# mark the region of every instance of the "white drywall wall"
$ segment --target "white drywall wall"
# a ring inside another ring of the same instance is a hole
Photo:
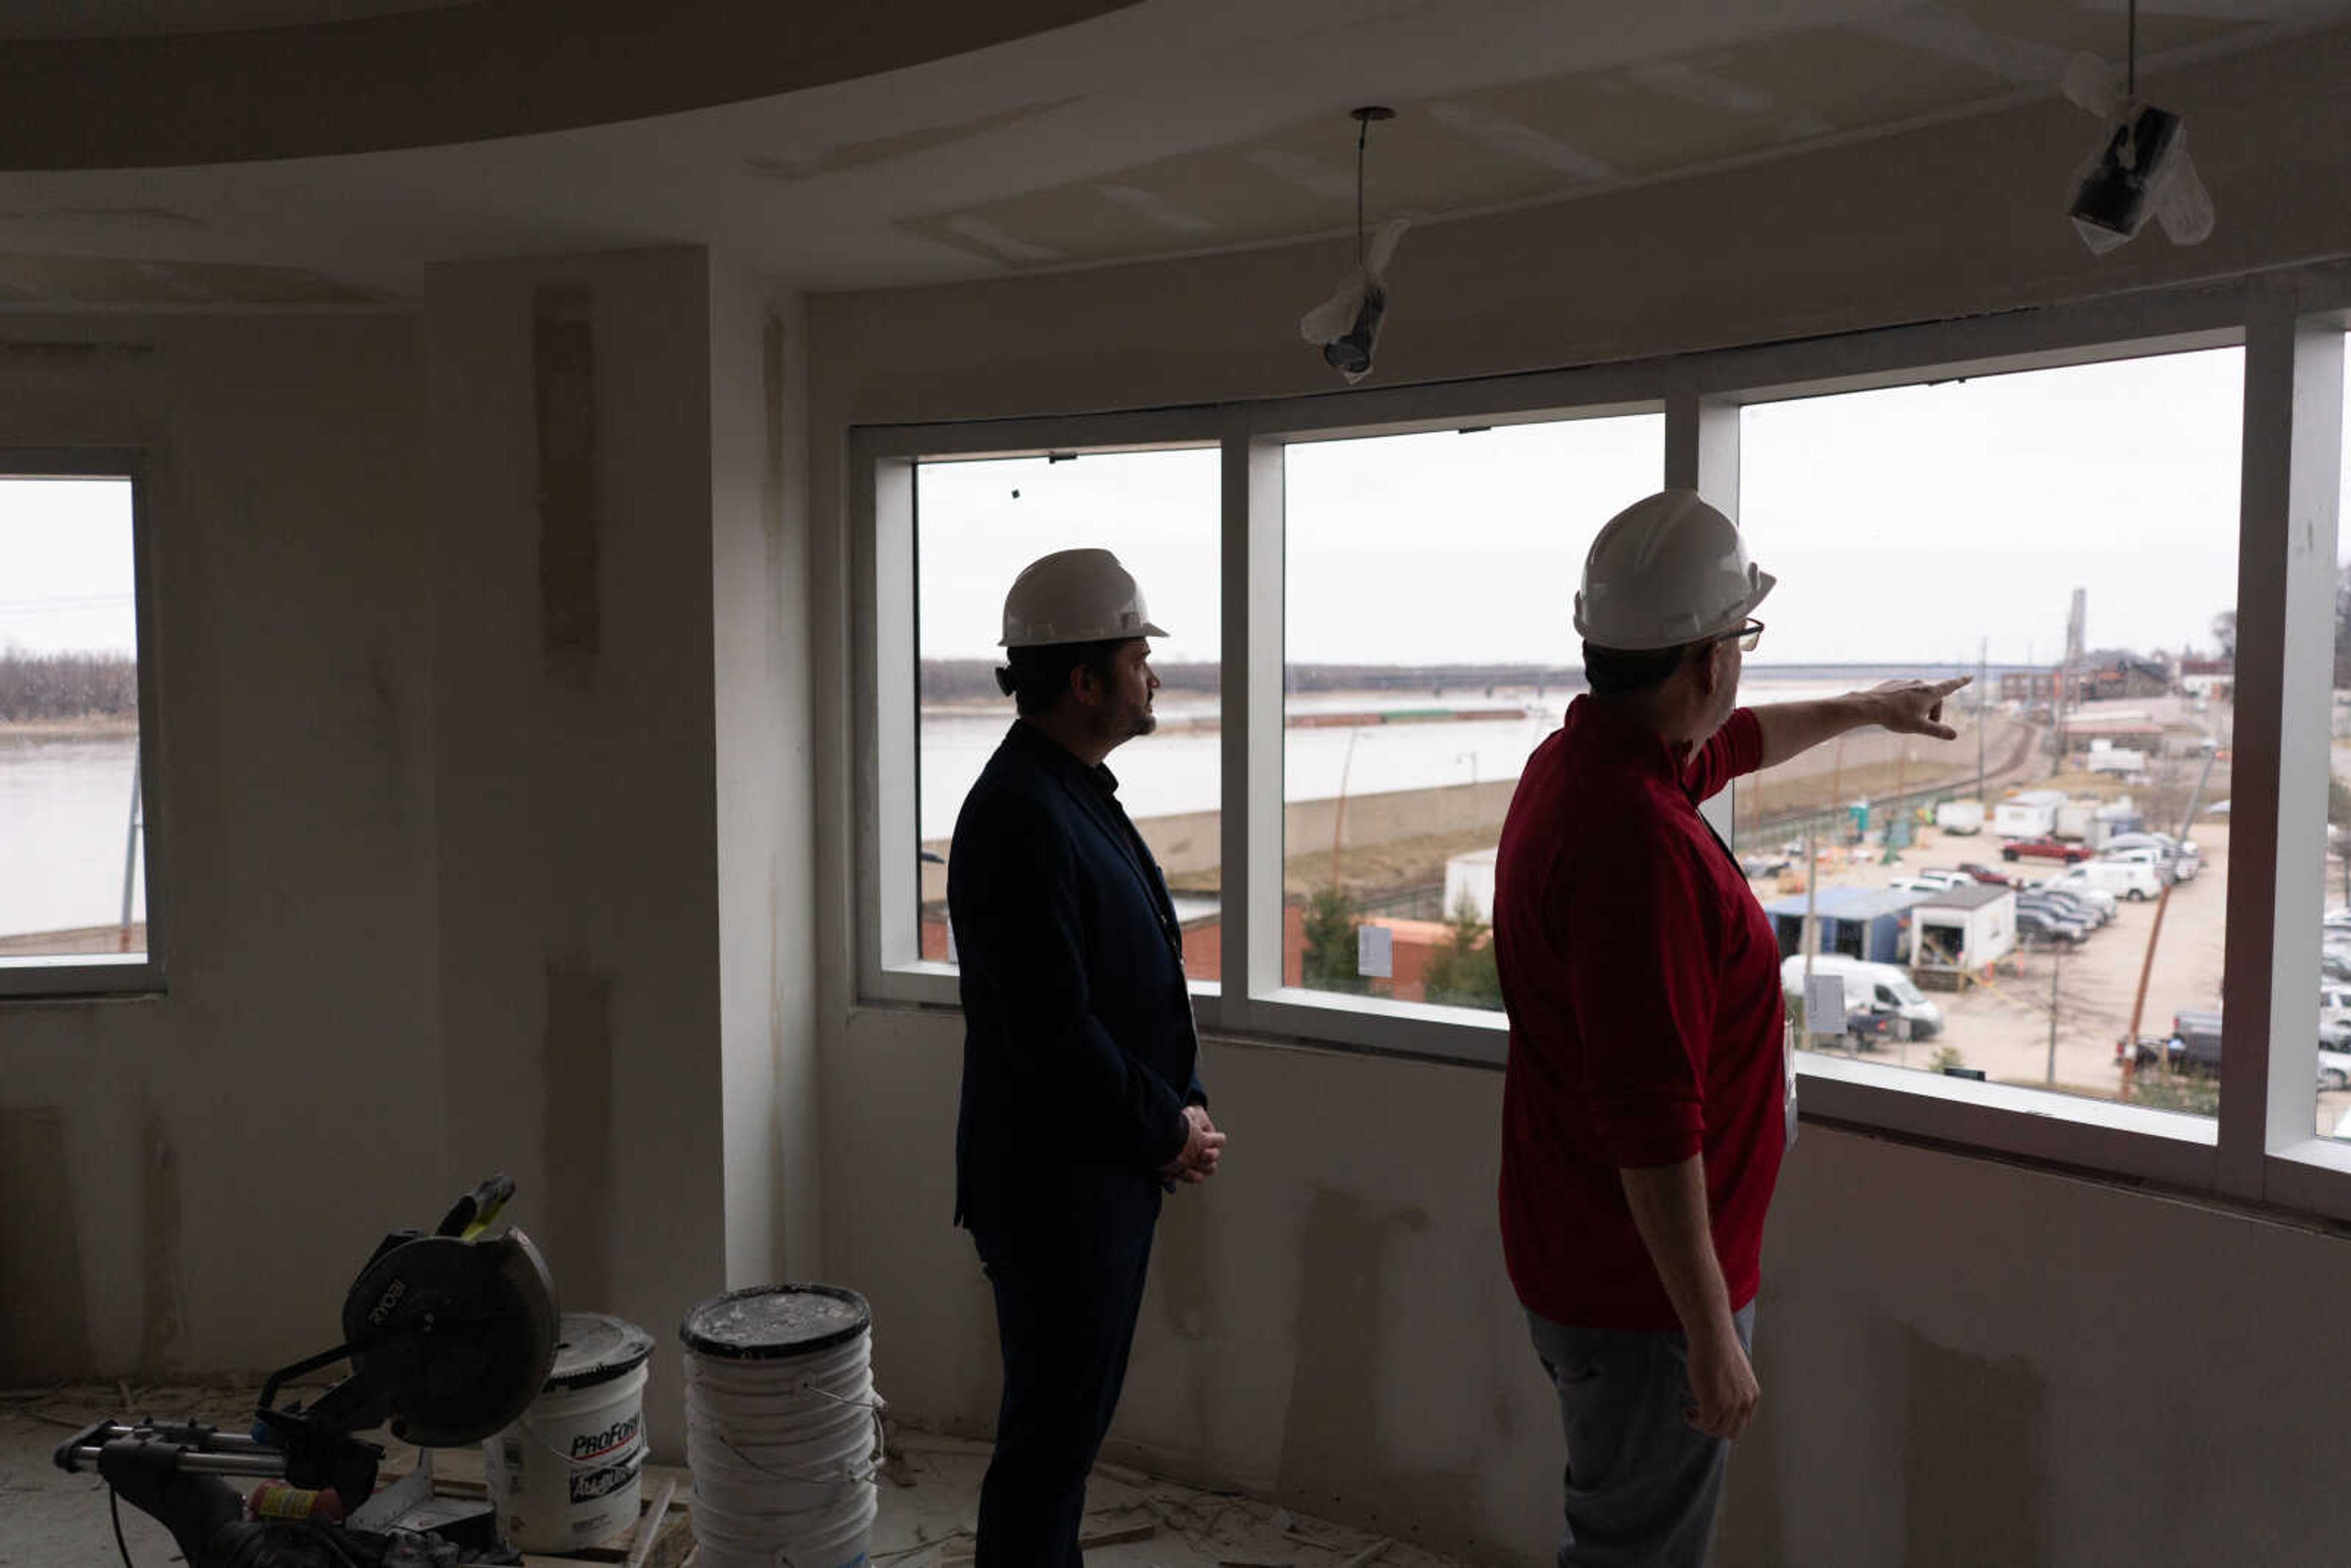
[[[413,318],[100,320],[13,317],[0,323],[0,446],[143,447],[152,468],[144,521],[152,559],[154,722],[162,754],[151,877],[167,903],[168,993],[153,999],[0,1006],[0,1128],[21,1129],[16,1115],[60,1117],[60,1163],[9,1199],[52,1220],[51,1299],[10,1304],[12,1339],[37,1315],[75,1327],[51,1367],[12,1368],[13,1379],[273,1366],[337,1343],[342,1291],[386,1228],[431,1222],[449,1199],[435,985],[432,715],[423,515],[423,350]]]
[[[2165,1199],[1814,1128],[1796,1152],[1772,1225],[1759,1354],[1767,1413],[1733,1469],[1724,1564],[2326,1562],[2340,1554],[2351,1425],[2331,1418],[2327,1315],[2351,1270],[2342,1239]],[[1204,1071],[1235,1145],[1216,1185],[1172,1203],[1113,1448],[1176,1470],[1475,1547],[1498,1562],[1548,1562],[1560,1451],[1552,1412],[1501,1275],[1491,1195],[1499,1082],[1489,1071],[1212,1041]],[[2103,260],[2087,256],[2060,211],[2089,122],[2057,103],[1736,172],[1416,231],[1397,261],[1379,384],[1561,367],[2016,308],[2351,253],[2351,172],[2333,131],[2351,37],[2339,32],[2168,77],[2149,89],[2187,115],[2223,216],[2208,246],[2179,251],[2153,235]],[[854,425],[1159,406],[1336,390],[1293,326],[1341,262],[1337,242],[1131,268],[812,300],[818,821],[844,831],[853,820],[847,431]],[[859,1006],[848,833],[820,836],[827,1275],[874,1296],[882,1386],[903,1414],[977,1431],[992,1420],[997,1377],[984,1280],[948,1218],[960,1022],[952,1012]]]

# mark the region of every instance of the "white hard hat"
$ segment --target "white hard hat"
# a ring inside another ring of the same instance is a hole
[[[1110,550],[1100,549],[1072,549],[1048,554],[1023,570],[1009,590],[1004,605],[1002,647],[1015,648],[1165,636],[1169,633],[1151,622],[1139,586]]]
[[[1573,625],[1583,639],[1600,647],[1628,652],[1663,650],[1737,632],[1777,581],[1750,560],[1736,524],[1688,487],[1659,491],[1626,507],[1605,524],[1588,551],[1581,588],[1574,600]]]

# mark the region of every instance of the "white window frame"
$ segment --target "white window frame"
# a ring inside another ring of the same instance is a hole
[[[1694,485],[1737,516],[1740,410],[1752,402],[2229,346],[2245,350],[2236,708],[2221,1112],[2217,1120],[1807,1053],[1800,1064],[1808,1119],[2332,1218],[2351,1218],[2351,1146],[2312,1136],[2321,867],[2307,852],[2324,811],[2346,322],[2351,320],[2351,264],[2333,264],[2018,312],[1560,371],[1144,413],[862,428],[851,432],[860,996],[867,1001],[952,1007],[957,998],[952,967],[913,961],[916,880],[910,863],[884,876],[880,845],[916,843],[913,465],[922,458],[1219,444],[1223,454],[1223,984],[1193,988],[1200,1026],[1221,1036],[1494,1066],[1505,1059],[1507,1033],[1499,1014],[1288,988],[1281,984],[1283,455],[1295,442],[1646,412],[1666,413],[1664,482]]]
[[[128,480],[131,486],[139,721],[140,811],[144,831],[141,849],[147,933],[146,953],[136,960],[111,955],[30,956],[0,959],[0,1001],[37,1001],[161,994],[165,988],[165,957],[168,951],[167,876],[162,869],[166,803],[164,800],[148,513],[148,455],[136,449],[0,447],[0,479],[99,478]]]

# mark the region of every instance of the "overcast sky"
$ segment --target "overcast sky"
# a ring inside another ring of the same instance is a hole
[[[1781,583],[1760,614],[1769,630],[1753,663],[1974,663],[1980,639],[1993,662],[2050,661],[2061,649],[2072,589],[2086,588],[2089,643],[2147,650],[2210,646],[2212,617],[2234,604],[2242,355],[2228,350],[1756,405],[1743,415],[1741,516],[1750,551]],[[1606,517],[1660,482],[1663,420],[1649,415],[1294,445],[1288,455],[1288,656],[1292,662],[1580,662],[1569,615],[1585,548]],[[1161,660],[1214,658],[1217,646],[1217,455],[1202,451],[926,465],[920,477],[921,631],[928,657],[990,657],[1004,590],[1022,564],[1050,549],[1097,543],[1115,549],[1142,580],[1155,617],[1172,632]]]
[[[1758,405],[1743,415],[1741,514],[1751,552],[1781,582],[1761,614],[1769,630],[1754,662],[1972,663],[1980,638],[1994,662],[2049,661],[2060,648],[2071,590],[2087,589],[2090,643],[2147,650],[2210,645],[2212,617],[2234,603],[2241,354],[2227,350]],[[1301,663],[1540,661],[1573,664],[1580,658],[1568,617],[1584,549],[1606,517],[1658,483],[1663,420],[1644,415],[1296,445],[1288,455],[1288,658]],[[925,465],[920,479],[920,610],[925,656],[993,657],[1003,591],[1022,564],[1055,548],[1098,543],[1115,549],[1143,580],[1154,616],[1172,632],[1161,660],[1215,659],[1218,651],[1217,454],[1197,451]],[[0,480],[0,646],[38,653],[134,648],[130,486],[122,481]]]
[[[127,479],[0,479],[0,650],[37,653],[136,651],[131,488]]]

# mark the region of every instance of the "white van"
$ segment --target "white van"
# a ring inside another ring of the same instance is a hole
[[[2098,859],[2075,864],[2051,882],[2060,889],[2078,883],[2137,902],[2161,895],[2165,883],[2156,866],[2140,862]]]
[[[1890,1009],[1909,1023],[1912,1040],[1925,1040],[1940,1032],[1944,1017],[1938,1006],[1920,991],[1906,970],[1899,966],[1865,961],[1841,955],[1815,955],[1810,961],[1814,975],[1834,974],[1843,978],[1848,1014],[1876,1008]],[[1801,999],[1807,959],[1800,955],[1784,960],[1782,969],[1783,992]]]

